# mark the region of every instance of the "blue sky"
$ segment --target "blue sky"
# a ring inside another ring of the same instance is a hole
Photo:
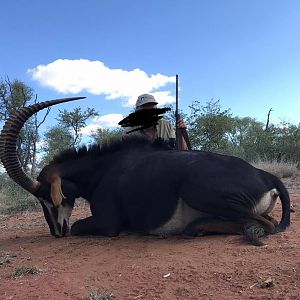
[[[109,126],[123,115],[127,115],[131,110],[137,95],[146,92],[153,93],[161,104],[174,101],[175,89],[175,74],[179,74],[180,84],[180,108],[188,113],[190,104],[196,100],[201,101],[204,105],[210,98],[219,99],[223,108],[230,108],[234,116],[249,116],[265,123],[268,110],[272,108],[271,122],[278,123],[283,119],[298,125],[300,117],[300,1],[256,0],[251,1],[233,0],[184,0],[180,1],[158,0],[91,0],[81,1],[4,0],[0,2],[1,20],[0,76],[21,80],[33,88],[40,101],[56,98],[78,95],[88,97],[80,102],[64,104],[53,109],[47,125],[52,125],[58,108],[70,109],[79,105],[83,108],[92,107],[99,111],[101,117],[91,122],[90,126]]]

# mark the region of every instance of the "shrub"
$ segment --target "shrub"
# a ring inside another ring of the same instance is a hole
[[[36,198],[22,188],[12,180],[4,172],[0,176],[0,213],[4,213],[9,214],[29,210],[34,210],[40,207]]]
[[[88,296],[87,300],[114,300],[116,299],[114,295],[110,292],[106,290],[100,289],[95,289],[91,290]]]
[[[284,178],[289,177],[296,176],[299,171],[298,171],[297,167],[297,163],[292,162],[276,161],[270,161],[260,160],[260,159],[256,161],[251,164],[257,168],[264,170],[270,173],[275,175],[280,178]]]
[[[41,273],[41,272],[42,271],[35,267],[30,267],[22,266],[24,267],[19,267],[14,270],[12,274],[12,277],[15,279],[19,277],[22,277],[28,275],[37,275]]]

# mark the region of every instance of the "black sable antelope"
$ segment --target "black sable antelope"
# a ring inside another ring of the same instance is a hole
[[[161,235],[180,234],[195,236],[207,233],[235,233],[244,234],[253,245],[261,245],[260,237],[267,234],[283,231],[290,223],[290,200],[287,190],[279,179],[272,175],[254,167],[239,158],[200,151],[180,151],[170,150],[160,141],[150,142],[143,139],[129,138],[107,146],[94,145],[89,148],[72,149],[58,155],[51,163],[44,167],[35,181],[25,174],[21,167],[16,154],[16,144],[19,132],[26,120],[41,109],[63,102],[80,99],[81,98],[68,98],[48,101],[20,109],[5,123],[0,140],[0,155],[2,162],[10,177],[21,186],[39,199],[52,235],[59,237],[65,236],[69,229],[69,219],[76,198],[82,196],[89,202],[92,215],[88,218],[76,221],[71,228],[71,235],[93,235],[115,236],[125,229],[140,233]],[[269,214],[279,196],[282,204],[282,216],[279,225]]]

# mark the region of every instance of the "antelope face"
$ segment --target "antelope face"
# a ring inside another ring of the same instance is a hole
[[[70,230],[69,219],[71,215],[72,212],[75,199],[73,200],[73,204],[68,201],[63,201],[63,203],[57,207],[55,207],[53,203],[49,201],[42,198],[39,198],[40,203],[41,203],[46,221],[48,224],[51,234],[52,235],[56,237],[63,237],[69,234]]]
[[[48,184],[42,184],[38,194],[39,194],[38,198],[42,206],[45,218],[50,230],[51,235],[58,237],[63,237],[69,234],[70,230],[70,225],[69,221],[74,205],[77,193],[78,192],[76,186],[72,183],[66,180],[62,180],[61,189],[64,196],[60,202],[54,201],[51,195],[51,186]]]

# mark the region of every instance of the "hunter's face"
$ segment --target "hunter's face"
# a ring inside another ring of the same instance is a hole
[[[136,109],[136,111],[138,111],[146,109],[150,109],[157,108],[157,104],[153,103],[148,103],[144,104],[140,106],[139,105]]]

